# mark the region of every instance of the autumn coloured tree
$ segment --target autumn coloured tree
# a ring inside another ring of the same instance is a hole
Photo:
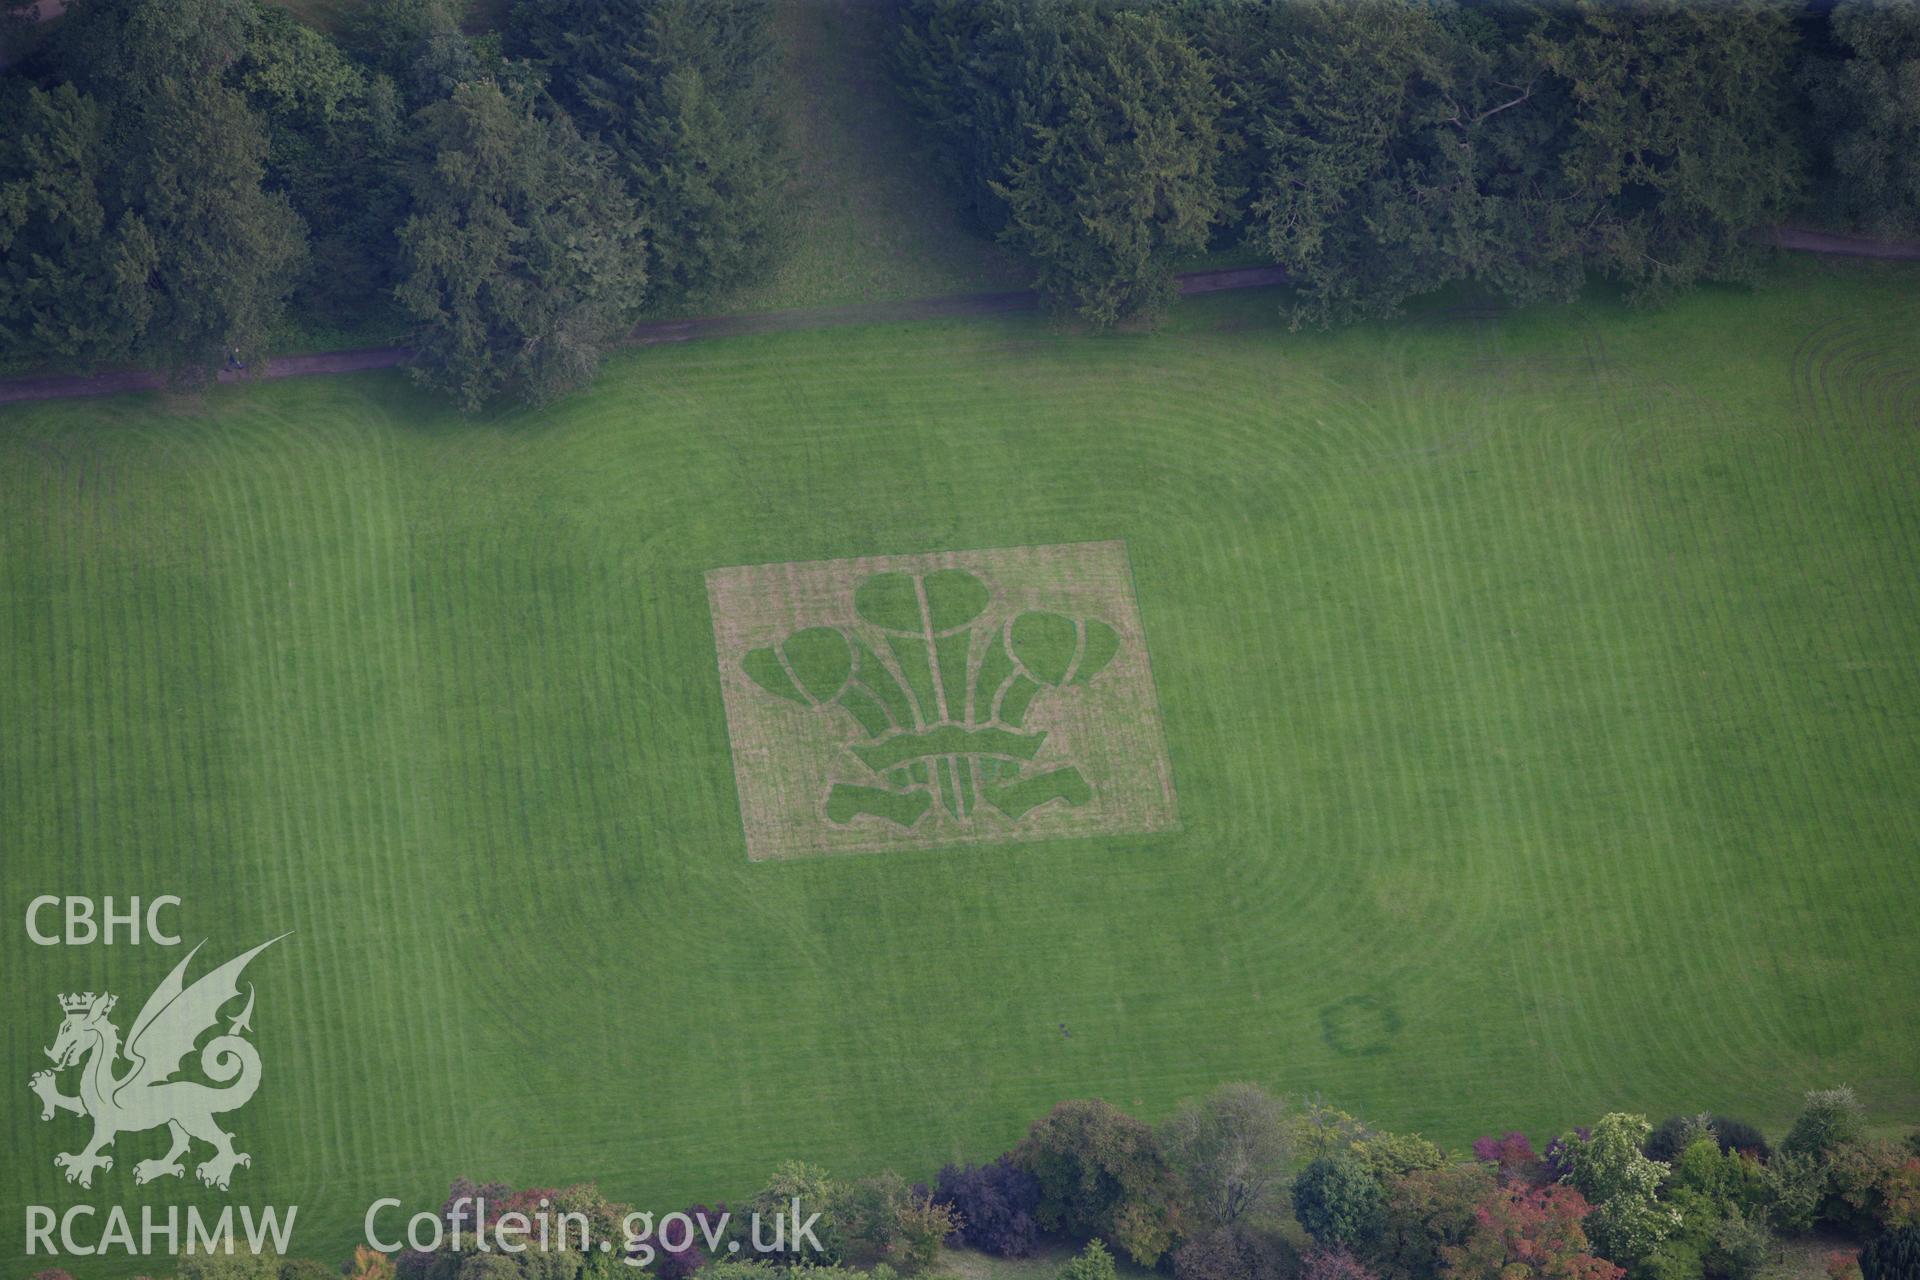
[[[1514,1183],[1529,1183],[1539,1179],[1543,1170],[1543,1160],[1535,1151],[1527,1135],[1520,1131],[1510,1131],[1499,1137],[1483,1137],[1475,1140],[1471,1147],[1476,1159],[1494,1167],[1503,1182]]]
[[[1339,1246],[1316,1245],[1303,1256],[1300,1280],[1377,1280],[1376,1273],[1346,1248]]]
[[[1444,1274],[1452,1280],[1622,1280],[1624,1269],[1595,1254],[1583,1225],[1592,1208],[1575,1188],[1562,1184],[1538,1188],[1501,1187],[1489,1193],[1476,1208],[1472,1230],[1464,1244],[1443,1248]]]
[[[952,1207],[959,1219],[958,1242],[986,1253],[1013,1258],[1029,1257],[1037,1245],[1039,1229],[1034,1217],[1040,1198],[1040,1186],[1035,1177],[1004,1155],[992,1162],[977,1166],[947,1165],[939,1171],[934,1198]]]

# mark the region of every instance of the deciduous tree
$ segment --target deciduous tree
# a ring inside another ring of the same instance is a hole
[[[1004,1257],[1019,1258],[1031,1255],[1038,1240],[1038,1226],[1034,1217],[1040,1198],[1040,1186],[1034,1176],[1005,1156],[981,1166],[944,1166],[937,1177],[935,1198],[952,1206],[958,1217],[957,1240],[968,1247]]]
[[[1193,1211],[1201,1221],[1230,1230],[1245,1219],[1269,1213],[1281,1200],[1293,1151],[1284,1103],[1256,1084],[1238,1083],[1221,1086],[1201,1100],[1185,1102],[1161,1128],[1161,1140],[1171,1166],[1183,1179]]]
[[[1659,1190],[1670,1166],[1647,1158],[1640,1150],[1652,1127],[1642,1116],[1611,1112],[1595,1124],[1587,1137],[1573,1132],[1561,1137],[1567,1170],[1564,1180],[1580,1191],[1594,1210],[1586,1225],[1600,1254],[1628,1267],[1647,1259],[1680,1224],[1680,1213],[1659,1200]]]
[[[812,1234],[822,1248],[816,1253],[808,1242],[786,1239],[782,1250],[771,1252],[771,1258],[804,1267],[838,1263],[846,1248],[836,1215],[841,1193],[839,1184],[824,1168],[795,1160],[782,1162],[749,1204],[749,1219],[756,1213],[763,1223],[771,1223],[778,1217],[792,1214],[797,1200],[802,1223],[818,1213]]]
[[[1169,1246],[1178,1215],[1177,1184],[1151,1127],[1098,1099],[1062,1102],[1033,1125],[1011,1158],[1035,1178],[1041,1190],[1035,1216],[1042,1228],[1077,1237],[1111,1239],[1141,1265],[1153,1265]]]
[[[1420,1170],[1391,1179],[1385,1186],[1379,1230],[1367,1249],[1367,1260],[1383,1280],[1425,1280],[1440,1273],[1446,1248],[1464,1246],[1474,1231],[1479,1208],[1496,1188],[1494,1171],[1484,1164],[1456,1165]]]
[[[1476,1159],[1492,1166],[1505,1183],[1528,1183],[1536,1181],[1542,1173],[1542,1159],[1535,1151],[1528,1136],[1523,1132],[1515,1130],[1500,1137],[1485,1137],[1474,1140],[1472,1149]]]
[[[1359,1163],[1348,1157],[1321,1157],[1308,1164],[1295,1181],[1292,1191],[1293,1212],[1304,1230],[1320,1245],[1355,1250],[1372,1240],[1379,1230],[1382,1206],[1382,1190],[1379,1183]]]
[[[1851,1087],[1842,1086],[1833,1089],[1809,1091],[1805,1096],[1802,1110],[1782,1144],[1782,1151],[1787,1154],[1825,1160],[1839,1147],[1857,1141],[1865,1131],[1865,1111]]]
[[[1624,1269],[1594,1254],[1583,1226],[1591,1208],[1576,1189],[1562,1184],[1542,1188],[1502,1187],[1491,1191],[1476,1210],[1474,1226],[1466,1243],[1442,1249],[1448,1280],[1621,1280]]]

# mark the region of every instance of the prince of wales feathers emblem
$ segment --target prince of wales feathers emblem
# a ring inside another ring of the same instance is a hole
[[[199,1070],[213,1085],[175,1077],[203,1034],[217,1026],[221,1008],[239,996],[239,977],[249,962],[279,937],[251,949],[188,985],[183,975],[202,944],[195,946],[150,996],[133,1023],[124,1044],[109,1016],[118,1000],[114,995],[87,993],[59,997],[64,1018],[53,1046],[46,1051],[55,1068],[35,1073],[29,1085],[43,1102],[43,1121],[63,1110],[94,1119],[93,1137],[80,1152],[55,1155],[54,1161],[69,1181],[90,1188],[95,1169],[111,1170],[113,1161],[106,1151],[118,1134],[167,1126],[172,1144],[162,1157],[139,1161],[133,1169],[136,1183],[185,1173],[181,1160],[196,1138],[215,1150],[195,1171],[201,1182],[224,1191],[236,1166],[251,1164],[250,1156],[233,1148],[233,1136],[216,1124],[215,1116],[236,1110],[252,1098],[260,1080],[261,1063],[257,1050],[242,1034],[249,1031],[254,999],[250,983],[244,1008],[229,1020],[227,1031],[209,1039],[199,1052]],[[55,1073],[82,1063],[77,1096],[60,1094]],[[117,1073],[117,1063],[123,1056],[129,1068]]]
[[[853,755],[879,779],[879,785],[833,782],[824,804],[829,821],[844,825],[865,814],[911,828],[938,802],[955,821],[970,824],[982,802],[1012,821],[1053,800],[1077,807],[1092,798],[1092,787],[1076,767],[1064,764],[1027,773],[1048,734],[1023,727],[1026,717],[1041,693],[1090,683],[1117,655],[1121,637],[1108,623],[1042,611],[1022,612],[1003,623],[981,622],[991,595],[979,578],[965,570],[943,569],[925,573],[883,572],[867,577],[854,591],[854,610],[877,634],[830,626],[802,628],[777,645],[750,650],[741,661],[745,673],[766,692],[821,711],[837,706],[864,736],[850,747]]]

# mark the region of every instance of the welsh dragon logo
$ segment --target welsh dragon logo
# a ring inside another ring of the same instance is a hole
[[[1106,622],[1028,610],[998,623],[986,618],[991,595],[981,579],[962,569],[940,569],[924,573],[884,572],[867,577],[853,592],[854,611],[869,628],[815,626],[794,632],[779,644],[750,650],[741,660],[744,672],[765,692],[851,721],[859,737],[850,751],[877,779],[874,785],[835,782],[824,799],[827,818],[840,825],[868,815],[911,828],[937,803],[962,825],[974,821],[982,803],[1012,821],[1051,801],[1083,806],[1094,794],[1090,782],[1070,763],[1030,770],[1048,734],[1024,724],[1040,696],[1091,682],[1118,654],[1122,638]]]
[[[250,1156],[233,1148],[234,1135],[223,1130],[214,1117],[236,1110],[251,1099],[260,1083],[260,1054],[242,1035],[249,1030],[254,1001],[250,983],[244,1008],[229,1020],[226,1032],[211,1037],[199,1051],[199,1071],[215,1085],[175,1077],[205,1032],[216,1028],[221,1009],[240,995],[238,981],[247,964],[278,937],[251,949],[187,986],[184,973],[201,946],[196,945],[149,997],[132,1024],[124,1044],[110,1017],[118,997],[90,992],[59,997],[64,1018],[53,1046],[45,1051],[56,1065],[31,1077],[30,1088],[43,1102],[43,1121],[62,1111],[93,1118],[93,1138],[78,1152],[55,1155],[54,1162],[71,1182],[90,1188],[95,1170],[111,1170],[114,1161],[106,1152],[118,1134],[167,1126],[172,1144],[164,1156],[139,1161],[133,1169],[136,1183],[185,1174],[181,1161],[195,1139],[213,1146],[213,1154],[195,1169],[198,1179],[213,1188],[227,1189],[235,1166],[250,1164]],[[77,1065],[81,1066],[77,1096],[59,1093],[55,1074]]]

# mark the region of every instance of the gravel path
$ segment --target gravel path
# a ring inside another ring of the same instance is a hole
[[[751,314],[654,321],[639,324],[626,339],[626,345],[647,346],[807,329],[893,323],[1033,311],[1040,305],[1036,293],[1024,291],[977,293]],[[119,370],[90,375],[50,374],[0,379],[0,404],[116,394],[165,388],[165,376],[145,370]],[[1756,238],[1786,250],[1897,261],[1920,261],[1920,242],[1880,241],[1872,238],[1788,227],[1756,233]],[[260,378],[271,379],[369,371],[403,366],[413,354],[409,347],[393,346],[274,357]],[[1280,268],[1268,266],[1189,272],[1178,277],[1182,296],[1282,285],[1286,276]],[[223,369],[218,381],[237,382],[247,375]]]
[[[1893,261],[1920,261],[1920,241],[1887,241],[1861,236],[1781,226],[1756,237],[1763,241],[1783,249],[1831,255],[1862,257]]]
[[[767,313],[652,321],[637,326],[626,340],[626,345],[651,346],[718,338],[820,328],[894,323],[1032,311],[1039,307],[1038,296],[1030,291],[1009,291],[791,310]],[[47,374],[0,380],[0,404],[116,394],[166,388],[167,382],[163,374],[142,370],[114,370],[91,375]],[[393,346],[274,357],[259,378],[274,379],[386,369],[404,365],[413,355],[409,347]],[[1186,273],[1180,277],[1181,293],[1190,295],[1283,284],[1285,274],[1272,266]],[[246,374],[224,369],[217,380],[224,383],[241,381]]]

